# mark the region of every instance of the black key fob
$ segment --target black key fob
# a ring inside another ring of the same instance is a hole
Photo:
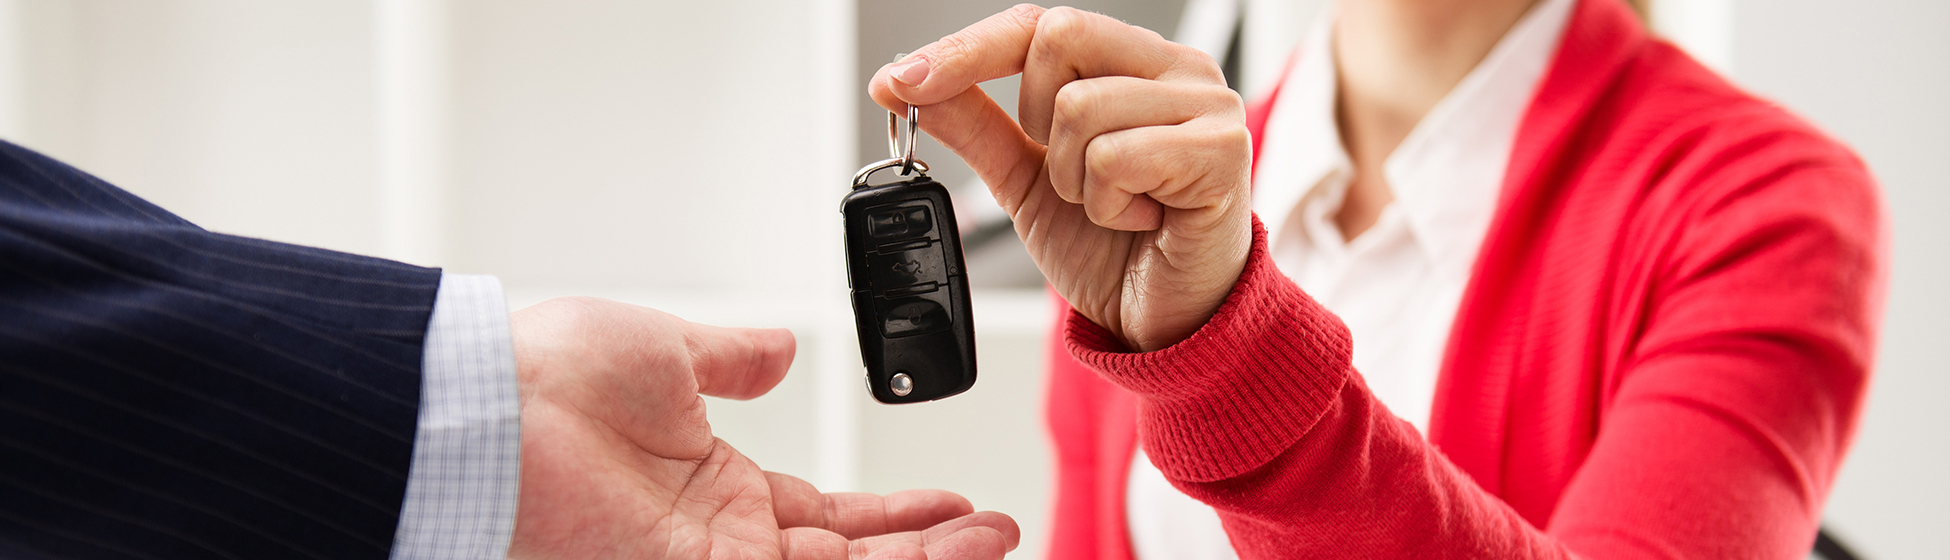
[[[864,168],[855,178],[854,188],[843,200],[849,283],[861,350],[871,394],[880,402],[891,404],[932,401],[959,394],[971,388],[977,378],[970,298],[962,249],[954,213],[946,188],[925,175],[925,165],[909,157],[887,160]],[[868,185],[872,173],[893,167],[914,173],[900,181],[882,185]]]

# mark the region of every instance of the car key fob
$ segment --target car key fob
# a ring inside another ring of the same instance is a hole
[[[974,336],[966,270],[954,212],[946,188],[926,175],[926,164],[912,158],[913,117],[918,113],[910,107],[910,144],[906,156],[869,165],[856,174],[853,189],[842,202],[852,304],[870,391],[877,401],[890,404],[934,401],[970,390],[976,379]],[[904,171],[903,180],[881,185],[869,185],[872,173],[894,167]]]

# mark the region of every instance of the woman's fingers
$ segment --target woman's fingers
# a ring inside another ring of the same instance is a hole
[[[1225,82],[1217,64],[1210,56],[1189,47],[1169,42],[1153,31],[1129,25],[1104,15],[1065,7],[1050,9],[1039,18],[1022,70],[1018,115],[1022,128],[1031,139],[1049,143],[1055,102],[1059,91],[1075,80],[1112,76],[1122,76],[1152,80],[1224,86]]]
[[[1084,200],[1085,150],[1099,136],[1120,130],[1184,124],[1195,119],[1214,116],[1220,122],[1242,121],[1243,105],[1237,94],[1221,85],[1175,83],[1116,76],[1073,81],[1062,87],[1055,96],[1052,131],[1049,138],[1048,164],[1053,188],[1066,201],[1080,203]],[[1178,150],[1173,145],[1151,146],[1168,155]],[[1248,157],[1249,149],[1231,157]]]
[[[965,161],[991,190],[999,204],[1012,215],[1040,174],[1047,148],[1025,137],[1013,119],[978,87],[970,87],[947,100],[923,107],[919,115],[921,129]],[[870,94],[883,107],[904,107],[903,102],[888,90],[884,67],[870,85]]]
[[[1062,294],[1094,321],[1112,329],[1141,351],[1173,344],[1204,323],[1235,281],[1250,240],[1248,186],[1251,153],[1241,105],[1210,56],[1105,16],[1064,8],[1016,7],[920,49],[904,61],[881,68],[869,90],[881,106],[903,111],[911,103],[923,107],[920,125],[972,166],[1012,218],[1039,267]],[[1016,123],[975,84],[1019,71],[1023,77]]]
[[[1036,178],[1044,154],[1040,145],[1056,146],[1051,136],[1060,92],[1079,79],[1117,76],[1224,88],[1223,76],[1210,56],[1165,40],[1157,34],[1102,15],[1068,8],[1043,9],[1026,3],[990,17],[921,48],[898,62],[880,68],[868,89],[877,104],[900,113],[910,104],[925,106],[920,126],[969,163],[1010,213]],[[1023,74],[1018,122],[1011,119],[976,84],[1017,73]],[[1072,174],[1071,181],[1059,185],[1059,193],[1072,202],[1079,201],[1080,175]],[[1086,103],[1073,105],[1078,113],[1110,112]],[[1177,123],[1143,122],[1115,128]],[[1168,104],[1185,100],[1149,99],[1155,104]]]
[[[995,186],[1024,159],[1040,163],[1041,152],[1029,149],[1035,144],[1020,134],[1015,122],[976,85],[982,82],[1020,73],[1042,8],[1025,4],[990,17],[914,51],[901,60],[881,67],[869,83],[869,94],[878,105],[904,117],[907,105],[922,106],[921,127],[970,164],[988,185]]]
[[[1022,4],[996,14],[916,50],[901,59],[884,67],[882,74],[894,80],[886,84],[899,100],[916,105],[929,105],[946,100],[979,83],[1020,73],[1044,9],[1030,4]]]
[[[1084,156],[1083,205],[1092,222],[1107,228],[1128,231],[1146,231],[1159,228],[1164,208],[1191,210],[1223,207],[1243,186],[1249,171],[1249,140],[1244,130],[1212,121],[1196,120],[1185,124],[1127,129],[1100,135],[1091,140]]]

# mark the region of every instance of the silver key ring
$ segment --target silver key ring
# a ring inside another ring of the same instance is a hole
[[[888,123],[890,158],[901,161],[902,165],[901,176],[911,175],[916,170],[914,154],[918,140],[918,106],[908,105],[906,140],[904,147],[901,138],[898,115],[892,111],[888,111]],[[920,168],[924,173],[927,169],[923,163]]]
[[[898,158],[884,160],[867,165],[856,172],[854,178],[853,189],[867,188],[871,175],[876,172],[887,169],[911,166],[911,169],[916,170],[924,174],[929,171],[929,166],[923,161],[916,159],[909,159],[905,160]]]

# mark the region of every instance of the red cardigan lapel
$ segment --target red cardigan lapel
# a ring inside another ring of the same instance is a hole
[[[1560,185],[1570,184],[1580,172],[1572,158],[1563,157],[1577,137],[1570,133],[1586,119],[1631,58],[1649,41],[1645,31],[1629,8],[1616,0],[1582,0],[1576,8],[1553,63],[1522,122],[1509,161],[1497,211],[1478,256],[1452,328],[1433,404],[1429,439],[1488,492],[1502,494],[1510,388],[1523,368],[1522,357],[1533,334],[1524,320],[1532,303],[1523,296],[1533,293],[1536,277],[1522,273],[1530,268],[1517,264],[1537,258],[1538,252],[1527,243],[1542,237],[1538,229],[1551,221],[1538,217],[1556,207]]]

